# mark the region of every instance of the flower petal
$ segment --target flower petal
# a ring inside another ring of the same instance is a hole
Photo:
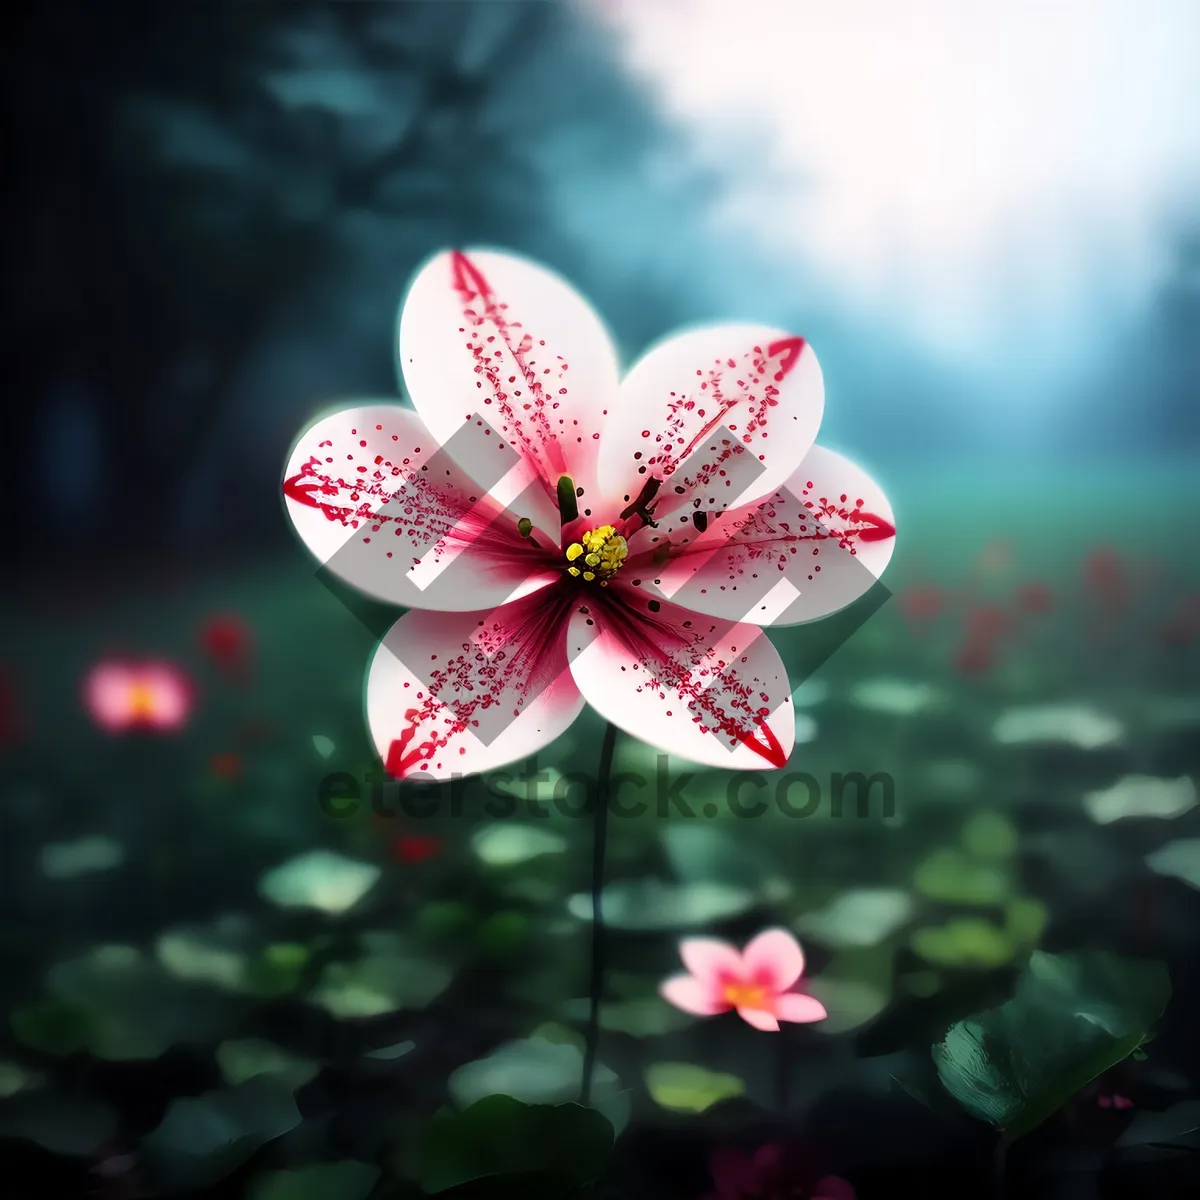
[[[148,719],[156,728],[172,730],[179,729],[185,724],[191,708],[193,691],[190,681],[181,669],[166,661],[152,661],[142,665],[138,673],[141,682],[149,691],[152,698],[152,711]]]
[[[680,941],[679,950],[682,961],[692,975],[701,981],[717,987],[728,978],[739,979],[743,974],[743,957],[734,946],[717,939],[691,938]]]
[[[366,700],[368,727],[389,774],[398,779],[441,780],[490,769],[526,757],[566,731],[584,705],[570,674],[565,654],[565,613],[561,589],[548,589],[489,612],[447,613],[414,610],[401,617],[379,645],[369,669]]]
[[[779,1031],[779,1025],[774,1015],[768,1010],[743,1007],[737,1009],[738,1015],[749,1024],[762,1031]]]
[[[853,1186],[845,1180],[835,1176],[824,1176],[814,1185],[813,1200],[857,1200],[857,1194]]]
[[[131,723],[130,694],[134,686],[133,672],[123,664],[112,662],[102,662],[94,667],[85,678],[83,688],[84,704],[94,721],[104,729],[114,732],[121,730]]]
[[[517,516],[507,511],[441,447],[416,414],[394,403],[342,409],[318,420],[300,438],[289,459],[283,486],[286,510],[304,544],[326,568],[360,590],[393,604],[450,611],[470,611],[491,607],[541,587],[559,574],[545,569],[536,549],[518,533]],[[543,544],[557,546],[557,512],[544,503],[540,490],[528,499],[541,502],[541,510],[519,513],[556,532],[552,542],[542,535]],[[494,470],[483,453],[474,455],[479,472],[503,476],[517,460],[515,455],[497,454]]]
[[[749,978],[768,987],[774,992],[782,992],[791,987],[802,974],[805,961],[802,949],[797,941],[787,930],[781,928],[764,931],[751,940],[742,951],[742,959]]]
[[[812,996],[798,993],[789,993],[776,997],[774,1010],[779,1020],[797,1023],[809,1023],[825,1019],[829,1015],[823,1005]]]
[[[662,997],[677,1008],[694,1015],[709,1016],[728,1011],[729,1005],[710,986],[690,975],[680,974],[667,979],[660,985],[659,992]]]
[[[812,447],[798,471],[768,499],[725,513],[699,533],[694,528],[672,538],[672,557],[653,571],[658,581],[646,589],[701,613],[766,626],[788,626],[813,621],[841,610],[866,593],[883,573],[895,549],[895,524],[891,507],[880,486],[852,461],[821,446]],[[662,550],[660,544],[642,551],[627,562],[625,571],[645,569]]]
[[[586,700],[604,717],[633,736],[693,762],[729,769],[758,769],[784,766],[794,744],[794,717],[786,669],[768,638],[757,627],[705,619],[671,604],[652,601],[648,607],[636,589],[613,583],[604,597],[572,614],[568,640],[568,652],[574,677]]]
[[[748,1156],[735,1148],[727,1147],[719,1147],[712,1152],[709,1159],[709,1169],[712,1180],[720,1196],[740,1197],[751,1195],[756,1187],[759,1177],[754,1164]]]
[[[823,412],[824,390],[820,366],[805,340],[778,329],[754,325],[717,325],[681,333],[655,346],[634,366],[622,384],[617,410],[601,445],[599,472],[600,490],[617,502],[627,494],[634,499],[648,479],[660,480],[654,515],[667,532],[689,519],[694,502],[713,513],[769,495],[790,476],[814,442]]]
[[[530,464],[552,499],[559,476],[570,473],[587,494],[594,489],[595,463],[608,413],[614,409],[619,381],[618,357],[603,324],[587,302],[561,277],[538,264],[515,255],[474,249],[439,253],[418,272],[405,299],[399,321],[399,357],[405,385],[418,412],[436,436],[446,443],[462,423],[480,415]]]

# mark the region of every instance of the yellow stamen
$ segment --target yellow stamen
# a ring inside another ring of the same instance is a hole
[[[128,702],[131,715],[138,717],[151,717],[155,711],[155,696],[153,690],[145,684],[135,684],[131,687],[128,697]]]
[[[568,546],[564,552],[567,562],[574,563],[582,557],[581,566],[568,566],[568,573],[589,582],[598,580],[603,586],[620,569],[627,556],[628,548],[624,537],[617,535],[613,526],[606,525],[584,532],[578,541]]]
[[[766,1008],[766,990],[761,986],[733,983],[726,986],[723,993],[725,1000],[735,1008]]]

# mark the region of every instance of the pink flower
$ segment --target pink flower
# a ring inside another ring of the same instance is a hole
[[[85,706],[93,719],[106,732],[117,734],[138,728],[167,732],[176,731],[184,726],[192,710],[194,699],[191,683],[182,670],[169,661],[123,662],[107,659],[91,669],[84,682],[83,697]]]
[[[398,360],[413,408],[379,402],[325,414],[303,433],[289,458],[282,486],[288,513],[303,543],[326,568],[362,592],[409,609],[384,637],[368,669],[365,709],[373,740],[391,776],[438,779],[491,769],[533,754],[566,731],[586,703],[626,732],[694,762],[736,769],[784,766],[794,743],[794,718],[786,669],[762,627],[809,622],[840,610],[870,589],[891,558],[895,537],[892,511],[880,487],[848,458],[814,445],[825,402],[821,370],[806,340],[776,328],[734,324],[695,329],[660,342],[621,379],[613,342],[586,301],[557,275],[520,257],[492,251],[450,251],[429,260],[411,284],[398,321]]]
[[[710,1173],[716,1190],[702,1200],[757,1200],[777,1197],[788,1200],[856,1200],[856,1190],[845,1180],[833,1175],[820,1174],[817,1165],[795,1149],[780,1143],[768,1143],[758,1148],[752,1156],[731,1148],[720,1148],[710,1156]]]
[[[733,946],[717,939],[686,939],[679,944],[680,955],[689,973],[670,977],[660,987],[661,996],[673,1005],[695,1015],[709,1016],[735,1010],[743,1020],[763,1031],[779,1031],[779,1021],[806,1023],[823,1019],[828,1015],[822,1004],[813,997],[790,990],[802,976],[805,961],[803,951],[794,937],[784,929],[772,929],[759,934],[740,952]]]

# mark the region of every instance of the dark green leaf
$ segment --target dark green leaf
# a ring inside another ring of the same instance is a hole
[[[1093,953],[1059,956],[1035,952],[1021,977],[1013,998],[1003,1005],[955,1023],[932,1052],[942,1086],[970,1113],[1017,1137],[1040,1124],[1095,1077],[1132,1054],[1143,1041],[1170,997],[1170,982],[1163,964]]]
[[[430,1123],[423,1142],[419,1183],[427,1193],[440,1193],[475,1180],[523,1174],[555,1177],[541,1182],[541,1186],[561,1189],[534,1194],[557,1197],[591,1182],[600,1174],[612,1150],[613,1128],[599,1112],[575,1104],[549,1105],[526,1105],[506,1095],[487,1096],[458,1113],[443,1110]]]
[[[236,1087],[173,1101],[160,1125],[143,1140],[141,1156],[151,1172],[160,1194],[170,1194],[210,1186],[231,1174],[261,1146],[297,1126],[301,1121],[290,1086],[277,1078],[259,1074]]]

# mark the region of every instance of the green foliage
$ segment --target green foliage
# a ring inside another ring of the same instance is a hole
[[[440,1111],[430,1123],[423,1138],[418,1180],[425,1193],[435,1195],[477,1180],[493,1179],[511,1189],[506,1194],[537,1200],[560,1197],[591,1183],[600,1175],[611,1153],[614,1137],[612,1126],[600,1113],[576,1104],[528,1105],[502,1094],[483,1098],[460,1112]]]
[[[1056,956],[1035,951],[1009,1002],[956,1023],[931,1051],[941,1084],[966,1111],[1014,1136],[1026,1133],[1048,1118],[1092,1079],[1133,1053],[1144,1040],[1170,997],[1170,982],[1163,964],[1093,953]]]
[[[289,1082],[259,1074],[240,1085],[193,1098],[180,1098],[171,1103],[161,1124],[142,1141],[140,1157],[155,1182],[156,1194],[182,1193],[212,1185],[231,1174],[261,1146],[298,1125],[301,1119]]]
[[[702,1112],[722,1100],[742,1095],[745,1090],[745,1083],[735,1076],[710,1071],[696,1064],[679,1062],[661,1062],[650,1065],[645,1072],[645,1082],[650,1095],[658,1105],[669,1110],[695,1113]]]

